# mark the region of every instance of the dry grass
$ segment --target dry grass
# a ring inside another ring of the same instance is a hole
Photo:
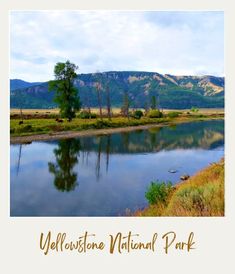
[[[27,115],[34,114],[59,114],[59,109],[57,108],[53,109],[23,109],[23,114]],[[204,114],[224,114],[224,109],[216,108],[211,109],[205,108],[201,108],[200,110],[199,108],[199,113]],[[190,109],[176,110],[178,109],[163,109],[163,112],[167,114],[168,113],[174,111],[179,111],[183,113],[191,112],[190,111]],[[114,115],[119,114],[120,114],[121,109],[113,106],[112,111]],[[16,114],[20,114],[20,109],[11,109],[10,112],[11,115]],[[94,113],[99,114],[99,108],[91,108],[91,111]],[[106,108],[104,108],[101,110],[105,113],[104,114],[107,112]],[[142,109],[143,111],[145,110],[143,109]]]
[[[55,108],[53,109],[22,109],[23,114],[25,115],[29,115],[42,114],[42,115],[49,114],[55,114],[59,115],[59,108]],[[114,115],[119,114],[120,114],[121,110],[120,108],[114,108],[116,107],[112,108],[112,112]],[[11,109],[10,112],[11,115],[17,114],[18,116],[20,113],[20,109]],[[97,114],[99,114],[99,108],[91,108],[91,112]],[[106,108],[102,108],[102,112],[105,114],[107,114],[107,110]]]
[[[59,114],[59,109],[57,108],[53,109],[22,109],[22,111],[24,115],[41,114],[50,114],[48,113],[55,114]],[[20,109],[11,109],[10,112],[11,115],[18,114],[19,116],[20,112]]]
[[[200,108],[198,112],[198,114],[210,115],[219,114],[224,114],[224,109],[222,108]],[[186,113],[191,111],[191,109],[180,109],[182,110],[176,109],[163,109],[164,113],[168,113],[174,111],[178,111],[186,114]]]
[[[166,206],[162,203],[150,206],[143,210],[140,210],[135,213],[136,216],[224,216],[224,158],[218,163],[214,163],[209,166],[195,175],[185,182],[177,185],[173,193],[169,198]]]

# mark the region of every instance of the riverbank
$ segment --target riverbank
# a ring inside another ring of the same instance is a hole
[[[24,121],[23,125],[19,125],[19,120],[15,119],[11,120],[11,136],[10,140],[12,144],[21,143],[29,143],[33,141],[41,141],[62,139],[96,135],[103,135],[121,132],[127,132],[140,129],[141,130],[156,127],[160,127],[195,121],[201,121],[223,119],[222,115],[190,115],[186,116],[181,116],[173,118],[166,117],[162,118],[149,118],[145,117],[140,119],[129,119],[122,117],[116,117],[109,121],[106,117],[102,120],[98,119],[79,119],[77,118],[70,122],[66,121],[59,123],[53,119],[28,119]]]
[[[172,191],[166,203],[161,202],[154,205],[151,205],[146,208],[142,210],[135,212],[134,216],[205,216],[224,216],[224,159],[221,159],[218,163],[214,163],[204,169],[193,176],[187,180],[173,187]]]

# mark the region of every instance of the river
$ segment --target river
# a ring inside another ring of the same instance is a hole
[[[184,174],[192,175],[208,165],[221,159],[224,155],[224,120],[194,122],[159,128],[159,127],[120,133],[54,141],[33,142],[27,145],[11,145],[10,170],[10,216],[124,216],[138,209],[144,208],[148,204],[144,194],[151,181],[170,181],[174,184],[180,181],[180,176]]]

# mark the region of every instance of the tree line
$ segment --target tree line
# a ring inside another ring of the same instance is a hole
[[[54,71],[54,75],[55,79],[49,82],[49,91],[55,91],[55,96],[54,100],[58,105],[60,110],[60,114],[62,118],[67,118],[69,122],[76,117],[76,112],[80,111],[81,107],[81,103],[78,90],[75,86],[74,82],[78,75],[77,74],[78,67],[74,64],[68,60],[65,62],[59,62],[55,64]],[[112,110],[110,94],[110,76],[107,75],[107,81],[102,86],[102,81],[101,79],[102,73],[96,73],[96,78],[95,87],[97,96],[97,100],[99,108],[99,115],[101,120],[103,119],[102,102],[102,98],[101,93],[105,91],[106,102],[107,116],[110,121],[112,117]],[[123,90],[123,104],[121,110],[122,115],[129,119],[130,115],[130,105],[131,101],[128,95],[128,85],[124,83]],[[151,97],[150,108],[153,110],[158,109],[159,106],[155,95]],[[89,105],[89,93],[86,99],[87,99],[88,116],[91,117],[91,109]],[[148,111],[149,107],[148,101],[144,110]],[[125,83],[125,81],[122,82]]]

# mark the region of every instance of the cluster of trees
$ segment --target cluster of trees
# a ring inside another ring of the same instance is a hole
[[[71,121],[75,116],[77,111],[81,110],[81,104],[78,92],[74,85],[74,81],[77,77],[76,71],[79,67],[72,63],[68,59],[65,63],[59,62],[55,65],[54,72],[55,80],[49,82],[49,90],[56,92],[55,101],[59,105],[61,117],[68,118],[68,121]],[[97,99],[99,107],[99,113],[101,120],[103,117],[101,97],[102,88],[101,78],[99,77],[100,73],[97,73],[97,80],[95,86],[97,93]],[[112,114],[111,105],[109,83],[108,80],[105,87],[106,97],[106,101],[108,118],[111,119]],[[91,117],[91,112],[89,104],[89,95],[87,96],[88,106],[88,116]]]
[[[59,105],[61,117],[66,118],[70,121],[76,116],[76,112],[81,109],[81,104],[79,95],[77,89],[75,88],[74,81],[77,77],[77,72],[78,66],[72,63],[68,59],[65,63],[59,62],[55,65],[54,69],[54,73],[55,79],[49,82],[49,90],[55,91],[55,102]],[[96,73],[96,78],[95,87],[97,95],[97,100],[99,108],[99,115],[101,120],[103,119],[102,102],[102,92],[105,92],[107,113],[109,120],[111,120],[112,114],[112,110],[110,94],[110,80],[108,74],[105,83],[106,84],[102,83],[103,75],[100,73]],[[123,105],[121,109],[122,114],[129,119],[130,115],[129,108],[130,110],[130,100],[128,94],[128,84],[126,83],[123,87]],[[150,109],[153,111],[158,109],[159,105],[156,96],[151,96]],[[87,116],[91,118],[92,116],[90,107],[89,102],[89,94],[87,94]],[[142,116],[139,110],[134,115],[139,118]],[[149,102],[147,102],[146,107],[146,114],[149,110]],[[125,81],[122,82],[125,83]]]

